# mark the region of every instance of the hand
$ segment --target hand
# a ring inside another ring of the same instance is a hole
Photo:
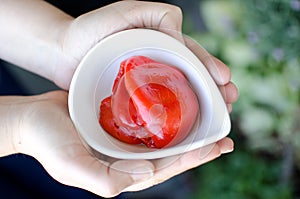
[[[211,55],[193,41],[181,34],[182,18],[182,14],[180,8],[172,5],[159,3],[136,1],[121,1],[93,11],[80,16],[72,21],[68,26],[63,33],[64,37],[61,41],[64,41],[58,46],[62,46],[64,56],[58,56],[59,58],[63,57],[67,60],[57,60],[56,63],[69,63],[62,66],[60,65],[54,70],[53,81],[55,82],[63,88],[68,89],[74,72],[79,62],[91,48],[104,38],[114,33],[124,30],[134,28],[148,28],[157,30],[163,32],[172,36],[184,43],[194,52],[207,67],[210,73],[214,73],[215,78],[214,79],[218,85],[220,90],[223,94],[228,105],[229,112],[231,109],[231,103],[237,99],[237,89],[230,81],[231,78],[229,68],[216,58]],[[227,91],[230,94],[226,95]]]
[[[79,137],[68,114],[67,99],[67,93],[63,91],[56,91],[37,96],[30,97],[32,100],[26,100],[26,108],[18,108],[21,110],[27,110],[22,113],[23,117],[19,122],[20,134],[14,135],[15,141],[14,147],[16,151],[30,155],[36,158],[44,167],[53,178],[64,184],[81,188],[87,190],[104,197],[111,197],[125,191],[135,191],[142,190],[162,182],[185,171],[198,166],[219,157],[221,154],[233,151],[233,141],[229,138],[225,138],[217,142],[193,151],[184,154],[150,161],[146,160],[118,160],[111,158],[98,159],[84,146]],[[228,87],[230,74],[229,70],[223,63],[216,61],[213,65],[221,73],[212,74],[216,82],[219,82],[220,87],[225,88],[223,94],[227,103],[231,104],[237,96],[237,91],[235,87]]]
[[[123,30],[135,28],[146,28],[155,29],[164,32],[177,38],[180,38],[182,18],[181,10],[177,7],[168,4],[148,2],[136,1],[122,1],[106,6],[88,13],[84,14],[73,20],[63,28],[63,38],[59,40],[61,43],[57,45],[60,46],[63,51],[64,56],[57,56],[60,60],[55,61],[55,63],[66,63],[63,65],[58,65],[53,76],[53,81],[63,88],[68,89],[73,74],[79,62],[92,47],[104,38],[112,34]]]
[[[53,177],[61,183],[82,188],[105,197],[111,197],[125,191],[134,191],[141,190],[162,182],[189,169],[196,167],[218,157],[222,154],[233,150],[233,141],[229,138],[225,138],[215,143],[182,155],[169,157],[151,161],[145,160],[132,160],[98,159],[87,150],[82,143],[69,117],[67,103],[67,93],[60,91],[32,97],[22,105],[22,118],[18,123],[20,130],[13,135],[15,151],[34,156]],[[181,28],[181,13],[178,8],[170,5],[135,1],[122,1],[83,15],[68,23],[64,22],[63,32],[64,38],[58,40],[60,48],[59,56],[53,56],[56,60],[50,63],[58,63],[50,74],[43,74],[67,90],[73,74],[79,62],[89,49],[93,47],[100,40],[109,35],[119,31],[131,28],[153,28],[164,32],[178,38]],[[198,51],[186,42],[191,49],[195,51],[217,83],[230,112],[232,104],[237,98],[238,93],[236,87],[230,81],[230,72],[226,65],[204,51]]]
[[[82,15],[75,19],[45,1],[37,0],[26,0],[10,1],[1,1],[0,8],[0,26],[5,28],[0,30],[0,58],[44,77],[54,82],[59,86],[67,90],[69,89],[70,82],[74,72],[80,61],[90,48],[105,37],[112,34],[126,29],[135,28],[152,28],[172,34],[168,30],[180,31],[181,27],[181,14],[180,9],[174,6],[160,3],[145,2],[137,1],[121,1]]]
[[[180,155],[165,158],[153,161],[152,162],[155,167],[154,176],[148,180],[137,183],[125,189],[125,191],[132,191],[141,190],[159,183],[163,182],[172,177],[190,169],[197,167],[218,157],[222,154],[232,152],[234,144],[230,138],[226,137],[219,141],[190,152]],[[237,100],[238,96],[238,91],[236,87],[230,80],[231,76],[230,69],[222,62],[218,59],[211,55],[203,48],[193,40],[188,37],[182,37],[185,43],[203,63],[212,77],[219,89],[227,106],[228,112],[232,112],[232,104]]]
[[[232,103],[234,103],[238,98],[238,90],[236,86],[230,81],[231,79],[231,73],[229,67],[228,67],[221,61],[207,52],[203,47],[191,38],[184,36],[183,38],[186,46],[195,54],[204,65],[208,71],[218,87],[222,95],[224,100],[227,105],[228,112],[230,113],[232,110]]]

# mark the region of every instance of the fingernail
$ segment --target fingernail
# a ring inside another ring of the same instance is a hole
[[[232,152],[234,149],[233,147],[228,146],[228,148],[223,148],[221,152],[223,154]]]
[[[142,166],[135,168],[131,170],[131,175],[134,181],[142,181],[146,180],[150,178],[154,175],[153,168],[152,168],[148,166]]]

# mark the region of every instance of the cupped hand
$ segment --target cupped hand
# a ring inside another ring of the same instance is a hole
[[[68,94],[64,91],[55,91],[37,96],[30,97],[26,104],[26,111],[23,111],[19,126],[21,130],[19,135],[14,135],[16,141],[15,146],[16,152],[18,152],[30,155],[37,159],[51,176],[58,181],[64,184],[81,188],[87,190],[104,197],[112,197],[123,191],[127,187],[152,177],[155,169],[154,165],[150,162],[145,160],[130,161],[124,160],[108,160],[96,158],[85,146],[81,140],[69,116],[67,102]]]
[[[229,138],[224,138],[217,142],[196,150],[180,155],[154,160],[118,160],[109,158],[101,159],[97,158],[83,145],[69,116],[67,104],[67,92],[59,91],[41,95],[31,104],[22,121],[22,133],[16,147],[19,151],[33,156],[40,162],[53,178],[64,184],[82,188],[104,197],[112,197],[124,191],[138,191],[162,182],[185,171],[205,163],[233,150],[233,141]],[[180,39],[181,23],[182,16],[180,9],[171,5],[136,1],[122,1],[85,14],[72,21],[66,31],[61,46],[65,60],[57,60],[58,63],[69,63],[65,66],[57,67],[54,73],[54,81],[63,88],[68,89],[73,74],[79,62],[88,51],[98,42],[109,35],[122,30],[133,28],[150,28],[159,30]],[[238,94],[237,88],[230,81],[230,71],[227,66],[204,50],[197,49],[193,44],[186,40],[187,44],[206,66],[218,86],[225,101],[228,106],[228,110],[231,111],[231,104],[237,100]]]
[[[119,160],[103,156],[102,158],[96,157],[82,142],[70,118],[68,111],[67,100],[68,94],[63,91],[56,91],[37,96],[31,97],[33,99],[26,103],[26,111],[22,114],[23,118],[20,122],[20,126],[22,131],[19,135],[15,136],[16,140],[15,147],[18,152],[24,153],[35,157],[44,167],[51,176],[58,181],[64,184],[81,188],[89,191],[104,197],[112,197],[124,191],[139,191],[165,181],[174,176],[212,160],[220,156],[221,154],[233,151],[233,141],[229,138],[224,138],[217,142],[187,153],[175,156],[153,160]],[[230,73],[227,67],[219,61],[214,61],[213,65],[218,73],[211,73],[215,80],[222,87],[226,88],[222,94],[226,103],[230,104],[237,98],[237,92],[236,87],[228,88]]]

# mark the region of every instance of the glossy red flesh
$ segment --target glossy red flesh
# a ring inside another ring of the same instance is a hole
[[[128,144],[138,144],[142,143],[151,148],[161,148],[175,144],[184,139],[192,127],[198,111],[198,103],[195,95],[189,85],[185,77],[178,69],[155,61],[143,56],[134,56],[122,62],[120,66],[119,72],[115,80],[112,90],[112,95],[101,102],[100,111],[100,123],[103,128],[114,137]],[[193,109],[187,110],[188,107]]]

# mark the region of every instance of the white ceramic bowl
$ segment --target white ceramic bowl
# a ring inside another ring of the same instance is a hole
[[[87,53],[77,68],[72,80],[69,93],[69,109],[71,118],[81,137],[87,146],[91,147],[94,152],[121,159],[154,159],[183,153],[209,144],[217,141],[229,134],[231,126],[229,117],[226,106],[220,93],[217,87],[206,69],[196,56],[184,45],[175,39],[163,33],[157,31],[145,29],[133,29],[117,33],[106,38],[101,41]],[[142,55],[147,56],[155,60],[178,67],[186,76],[194,90],[198,98],[201,117],[198,117],[191,132],[189,134],[186,139],[174,146],[161,149],[150,149],[142,145],[132,145],[126,144],[117,140],[104,131],[99,123],[99,109],[101,101],[106,97],[111,95],[111,91],[114,80],[119,69],[120,62],[134,55]]]

